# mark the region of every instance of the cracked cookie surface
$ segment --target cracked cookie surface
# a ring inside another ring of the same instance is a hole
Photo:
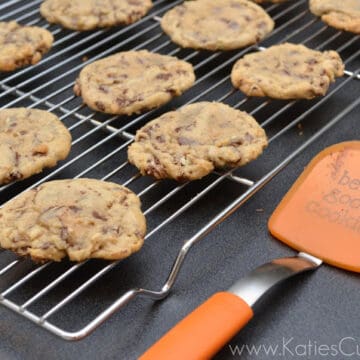
[[[310,9],[313,14],[321,17],[322,21],[335,28],[355,33],[360,35],[360,0],[310,0]]]
[[[0,22],[0,71],[12,71],[27,65],[33,65],[39,62],[44,54],[49,51],[53,43],[53,36],[48,30],[33,26],[24,26],[20,25],[14,21],[8,22]]]
[[[133,23],[142,18],[152,7],[152,0],[60,0],[45,0],[40,7],[41,14],[49,22],[59,24],[64,27],[69,29],[83,31],[119,25],[125,25]]]
[[[126,188],[117,184],[93,179],[71,179],[52,181],[45,183],[34,189],[28,190],[6,204],[0,210],[0,244],[2,248],[14,251],[21,256],[29,256],[35,261],[43,262],[48,260],[59,261],[66,256],[73,261],[81,261],[91,258],[99,258],[111,260],[122,259],[139,250],[143,244],[146,228],[145,218],[140,209],[140,200],[135,194]]]
[[[17,180],[23,179],[40,172],[45,168],[55,166],[57,162],[66,158],[69,153],[71,146],[71,136],[68,130],[56,116],[49,112],[36,109],[16,108],[0,110],[0,184],[6,183]]]
[[[169,35],[172,41],[185,48],[203,49],[215,51],[220,50],[228,50],[241,48],[255,43],[261,40],[273,30],[274,22],[264,10],[259,6],[250,1],[244,0],[196,0],[185,2],[168,11],[163,17],[161,22],[161,26],[164,32]]]
[[[135,165],[143,175],[149,175],[158,179],[171,178],[180,181],[194,180],[202,178],[216,168],[234,168],[244,165],[257,158],[263,151],[267,144],[266,134],[253,117],[244,112],[236,110],[225,104],[214,102],[198,102],[184,107],[176,111],[169,112],[150,122],[137,131],[134,143],[129,146],[128,153],[129,162]]]
[[[82,96],[85,103],[94,110],[112,114],[124,114],[129,115],[146,111],[150,109],[159,107],[179,95],[192,86],[195,80],[195,75],[191,64],[171,56],[162,55],[143,50],[122,52],[100,60],[88,65],[81,71],[74,88],[75,95]]]
[[[325,95],[331,82],[335,81],[335,78],[343,75],[344,66],[340,57],[336,51],[326,51],[322,52],[313,50],[301,45],[286,43],[273,46],[266,50],[255,53],[249,54],[237,61],[232,69],[231,78],[233,86],[239,89],[248,96],[266,96],[277,99],[311,99],[315,97]]]

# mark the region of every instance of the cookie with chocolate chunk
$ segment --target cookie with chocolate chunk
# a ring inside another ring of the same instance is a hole
[[[68,130],[54,114],[43,110],[20,108],[13,108],[0,110],[0,184],[2,184],[17,180],[23,179],[40,172],[45,168],[55,166],[58,161],[66,158],[69,153],[71,146],[71,136]]]
[[[248,96],[267,96],[276,99],[310,99],[320,96],[325,95],[331,82],[334,82],[336,77],[342,76],[344,71],[344,65],[338,53],[334,51],[326,51],[322,52],[313,50],[301,45],[287,43],[273,46],[266,50],[246,55],[243,58],[236,62],[232,70],[231,79],[234,86],[239,89]]]
[[[335,28],[355,33],[360,34],[360,0],[310,0],[310,11],[317,16],[321,17],[322,21]]]
[[[39,62],[44,54],[49,51],[53,43],[53,36],[48,30],[35,26],[24,26],[20,25],[14,21],[9,22],[0,22],[0,71],[12,71],[27,65],[33,65]]]
[[[82,31],[119,25],[125,25],[133,23],[145,16],[152,6],[152,0],[104,0],[100,1],[96,0],[45,0],[41,5],[40,10],[41,14],[49,22],[59,24],[64,27],[69,29]]]
[[[164,32],[169,35],[172,41],[185,48],[203,49],[215,51],[220,50],[229,50],[241,48],[255,43],[261,40],[274,29],[274,22],[264,10],[259,6],[248,0],[195,0],[185,2],[168,11],[163,17],[161,22],[161,26]]]
[[[124,114],[129,115],[146,111],[160,106],[170,101],[173,97],[178,96],[193,85],[195,78],[193,67],[190,63],[180,60],[175,57],[162,55],[143,50],[122,52],[97,61],[87,66],[81,71],[74,88],[75,95],[82,96],[85,103],[94,110],[112,114]]]
[[[234,168],[244,165],[257,158],[267,145],[267,138],[265,133],[253,117],[246,113],[232,108],[226,104],[214,102],[200,102],[185,106],[176,111],[169,112],[150,122],[137,131],[134,143],[129,146],[128,153],[129,162],[135,165],[140,171],[142,175],[150,175],[158,179],[170,178],[180,181],[195,180],[204,177],[216,168]]]
[[[25,192],[7,203],[0,210],[0,246],[5,249],[11,250],[22,256],[29,256],[35,261],[41,262],[48,261],[59,261],[66,256],[72,261],[81,261],[91,258],[98,258],[110,260],[116,260],[125,258],[140,249],[143,243],[146,229],[146,222],[140,208],[140,200],[135,194],[126,188],[117,184],[93,179],[72,179],[70,180],[60,180],[47,182],[34,189]]]

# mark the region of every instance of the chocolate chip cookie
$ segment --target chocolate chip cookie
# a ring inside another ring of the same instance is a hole
[[[71,136],[68,130],[56,116],[46,111],[34,109],[18,108],[0,110],[0,184],[2,184],[17,180],[23,179],[40,172],[45,168],[55,166],[58,161],[66,158],[69,153],[71,146]]]
[[[355,33],[360,34],[360,0],[310,0],[310,9],[312,13],[316,15],[321,17],[322,21],[335,28]]]
[[[234,86],[242,91],[248,96],[267,96],[276,99],[311,99],[315,97],[325,95],[329,87],[330,83],[335,81],[335,77],[339,77],[343,75],[344,69],[344,65],[338,53],[334,51],[327,51],[321,52],[310,49],[302,45],[288,43],[273,46],[264,51],[259,52],[246,55],[235,64],[232,70],[231,79]]]
[[[259,6],[248,0],[196,0],[192,1],[187,1],[173,8],[164,15],[161,22],[161,26],[164,32],[169,35],[173,42],[183,47],[188,48],[212,50],[212,51],[238,49],[255,43],[261,40],[269,33],[273,30],[274,22],[264,10]]]
[[[34,26],[24,26],[20,25],[14,21],[9,22],[0,22],[0,71],[12,71],[27,65],[33,65],[39,62],[44,54],[49,51],[53,43],[53,37],[51,33],[45,29]]]
[[[175,57],[167,56],[149,52],[145,50],[123,52],[113,55],[88,65],[81,71],[74,88],[75,95],[82,96],[85,103],[94,110],[112,114],[124,114],[129,115],[146,111],[160,106],[170,101],[173,97],[178,96],[193,85],[195,77],[192,65]]]
[[[214,102],[198,102],[184,107],[176,111],[169,112],[150,122],[137,131],[134,143],[129,146],[128,153],[129,162],[135,165],[143,175],[150,175],[158,179],[170,178],[180,181],[194,180],[202,178],[216,168],[234,168],[244,165],[258,157],[267,145],[266,134],[253,117],[244,112],[236,110],[225,104]]]
[[[69,29],[82,31],[119,25],[126,25],[137,21],[143,17],[152,7],[152,1],[150,0],[62,0],[45,0],[40,7],[40,11],[43,17],[47,19],[50,23],[55,23]]]
[[[42,262],[50,260],[59,261],[66,256],[72,261],[81,261],[91,258],[99,258],[111,260],[123,259],[140,249],[143,243],[146,229],[146,223],[145,218],[140,209],[140,200],[136,195],[126,188],[117,184],[93,179],[73,179],[52,181],[45,183],[34,189],[27,191],[4,205],[0,212],[0,244],[2,248],[11,250],[22,256],[29,256],[35,261]]]

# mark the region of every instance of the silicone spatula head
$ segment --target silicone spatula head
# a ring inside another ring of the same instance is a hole
[[[269,221],[269,230],[273,236],[295,249],[315,256],[327,263],[351,271],[360,272],[360,141],[352,141],[334,145],[324,150],[313,159],[283,199],[272,215]]]

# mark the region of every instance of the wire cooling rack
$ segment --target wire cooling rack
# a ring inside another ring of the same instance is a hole
[[[35,107],[51,111],[58,115],[73,135],[72,151],[70,157],[55,168],[26,180],[0,187],[1,204],[24,191],[51,179],[89,177],[117,182],[131,188],[141,199],[149,227],[144,248],[138,253],[123,261],[110,262],[91,260],[78,264],[67,262],[37,266],[27,259],[18,259],[11,252],[0,250],[0,303],[64,339],[73,340],[84,338],[110,316],[139,295],[157,299],[165,297],[173,286],[187,253],[195,244],[264,186],[310,145],[360,105],[360,36],[331,29],[309,13],[306,0],[265,6],[276,23],[276,30],[260,44],[236,51],[211,53],[178,48],[162,32],[158,23],[164,12],[182,1],[156,0],[151,12],[140,21],[127,27],[81,33],[67,30],[47,23],[39,14],[40,1],[8,0],[0,3],[0,21],[15,20],[23,24],[43,26],[52,32],[56,40],[52,49],[39,64],[8,74],[0,74],[0,107]],[[265,129],[269,137],[269,146],[262,157],[246,167],[226,172],[215,172],[204,179],[191,183],[180,184],[170,181],[157,181],[141,176],[126,160],[126,149],[133,139],[136,129],[165,112],[186,104],[204,100],[220,101],[251,113]],[[194,87],[162,108],[135,117],[116,117],[92,112],[72,92],[74,81],[83,66],[95,60],[117,52],[131,49],[145,49],[175,56],[193,63],[197,77]],[[246,53],[262,50],[271,45],[286,41],[301,43],[320,50],[333,49],[338,51],[346,64],[346,76],[332,85],[327,95],[313,101],[274,101],[266,99],[249,99],[232,88],[229,75],[234,62]],[[154,250],[157,238],[162,238],[164,233],[183,240],[180,246],[178,241],[163,243],[161,254]],[[144,262],[152,263],[153,272],[142,270]],[[222,207],[212,208],[210,201],[216,197]]]

